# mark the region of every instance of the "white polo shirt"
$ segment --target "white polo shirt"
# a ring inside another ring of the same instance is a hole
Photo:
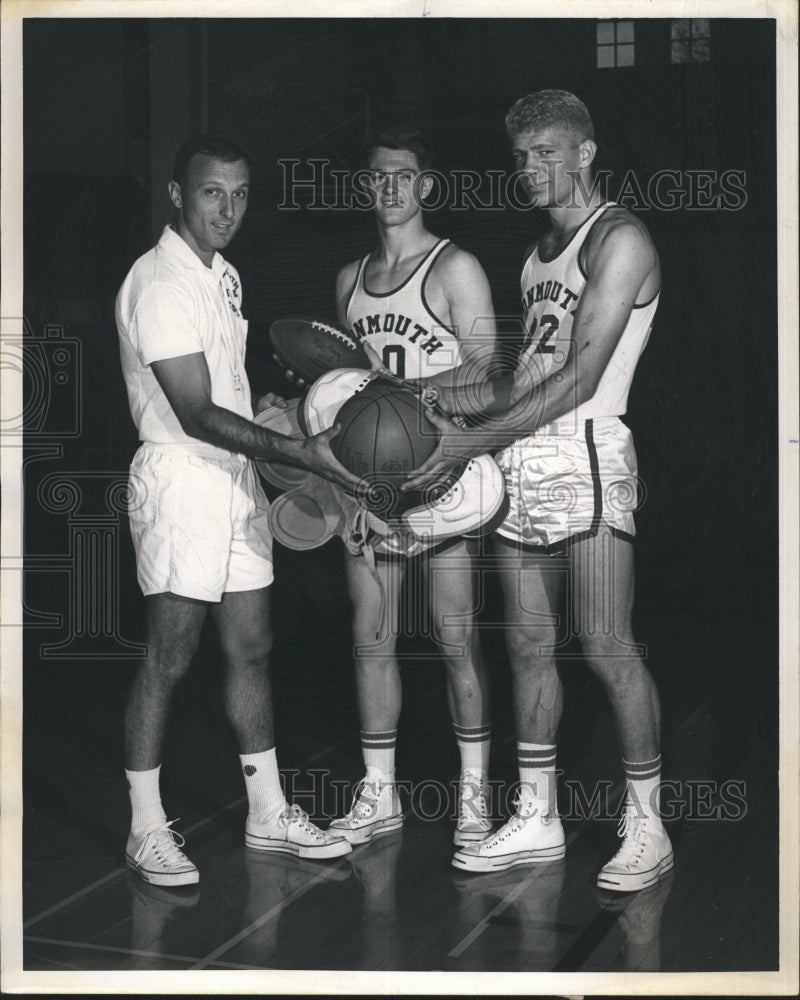
[[[210,372],[212,402],[252,420],[251,394],[244,366],[247,324],[241,313],[241,283],[237,271],[217,253],[208,268],[170,226],[166,226],[157,245],[134,263],[116,298],[116,315],[122,366],[131,413],[142,442],[161,444],[180,444],[196,452],[217,456],[231,453],[186,435],[150,367],[153,362],[203,352]]]

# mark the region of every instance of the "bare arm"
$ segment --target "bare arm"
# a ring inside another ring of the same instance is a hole
[[[473,255],[461,250],[446,252],[436,264],[433,274],[439,283],[449,307],[450,326],[457,332],[463,362],[456,367],[433,377],[428,381],[441,388],[465,386],[475,383],[482,383],[490,369],[496,347],[496,331],[494,310],[489,282],[481,265]]]
[[[568,356],[563,367],[543,380],[537,380],[536,368],[524,368],[516,373],[508,405],[504,412],[488,418],[482,427],[469,431],[459,431],[443,421],[439,425],[442,436],[435,452],[407,481],[408,487],[415,487],[439,474],[459,460],[496,448],[505,446],[556,419],[592,397],[615,349],[644,283],[658,268],[657,253],[646,231],[632,221],[615,222],[604,232],[587,263],[589,275],[576,312]]]
[[[355,283],[358,272],[359,261],[354,261],[342,268],[337,274],[335,291],[337,312],[337,321],[347,327],[346,309],[347,311],[347,301],[351,291]]]
[[[294,439],[265,429],[229,410],[214,404],[211,398],[211,383],[205,355],[199,352],[151,363],[153,372],[186,434],[226,450],[256,458],[279,460],[288,464],[300,466],[335,482],[349,490],[356,489],[360,481],[340,465],[330,451],[329,441],[338,431],[338,427],[307,439]]]

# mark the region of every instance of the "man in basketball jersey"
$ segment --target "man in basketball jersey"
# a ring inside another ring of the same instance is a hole
[[[403,818],[394,783],[396,734],[401,706],[401,681],[396,649],[400,612],[400,592],[406,570],[425,577],[434,634],[446,665],[449,707],[461,756],[458,817],[454,842],[459,845],[482,839],[492,831],[485,798],[490,736],[486,674],[472,620],[474,607],[470,552],[466,540],[458,539],[415,559],[345,554],[347,583],[354,608],[355,663],[365,775],[348,816],[333,821],[330,828],[358,844],[400,827]],[[421,207],[433,181],[422,173],[431,166],[427,138],[415,131],[384,132],[368,147],[366,163],[379,237],[378,249],[341,269],[336,286],[338,316],[393,374],[405,379],[426,378],[445,385],[457,367],[471,363],[473,373],[493,352],[495,331],[492,301],[486,277],[476,258],[426,230]]]
[[[439,448],[406,483],[416,487],[460,457],[503,446],[496,458],[504,472],[512,510],[496,532],[514,692],[520,786],[515,815],[492,838],[457,851],[452,864],[471,871],[494,871],[564,856],[564,833],[555,808],[556,733],[562,708],[562,691],[553,654],[565,637],[555,624],[566,597],[566,617],[580,643],[583,657],[607,689],[620,738],[627,790],[619,853],[600,871],[598,886],[613,891],[635,891],[651,884],[672,867],[672,849],[659,815],[659,703],[655,686],[632,636],[634,506],[636,495],[636,459],[630,432],[621,420],[636,365],[647,340],[658,301],[661,280],[658,256],[645,226],[626,210],[606,202],[591,180],[596,149],[593,126],[585,105],[568,91],[546,90],[520,99],[509,112],[506,123],[519,176],[534,205],[547,211],[552,226],[527,252],[522,274],[522,300],[526,340],[516,373],[481,385],[436,391],[445,412],[482,412],[489,416],[481,431],[461,431],[431,413],[443,433]]]

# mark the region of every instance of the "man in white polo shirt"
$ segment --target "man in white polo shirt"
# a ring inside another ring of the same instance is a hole
[[[125,715],[126,770],[132,806],[132,823],[126,849],[126,865],[149,883],[175,887],[199,880],[196,866],[182,853],[183,838],[170,826],[160,800],[159,777],[163,740],[172,691],[191,663],[209,607],[218,629],[226,667],[225,708],[238,742],[249,807],[245,837],[248,847],[319,859],[339,856],[352,850],[344,838],[319,830],[297,806],[290,807],[283,796],[276,759],[268,662],[270,648],[269,589],[273,576],[266,503],[251,458],[275,459],[304,467],[351,490],[359,484],[334,458],[327,443],[336,429],[305,440],[290,439],[254,424],[252,415],[275,400],[271,395],[252,401],[244,363],[247,322],[241,315],[241,284],[236,270],[220,256],[243,222],[249,191],[250,161],[243,149],[223,137],[206,135],[189,140],[178,150],[169,192],[176,214],[156,246],[134,263],[118,294],[116,312],[122,364],[130,408],[142,442],[132,462],[130,518],[139,582],[145,596],[148,652],[134,679]]]

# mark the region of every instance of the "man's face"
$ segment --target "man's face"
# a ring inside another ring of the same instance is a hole
[[[516,168],[520,173],[521,183],[532,205],[541,208],[551,208],[573,204],[574,178],[586,160],[584,144],[576,142],[566,130],[559,127],[549,127],[538,130],[530,130],[512,137],[512,155]]]
[[[421,209],[421,200],[427,193],[431,183],[429,179],[419,180],[420,170],[416,155],[408,150],[395,150],[378,147],[371,156],[368,166],[367,185],[375,201],[374,208],[379,221],[387,225],[399,225],[414,217]]]
[[[172,181],[169,187],[170,197],[178,210],[175,225],[178,233],[205,264],[210,265],[215,252],[226,248],[240,227],[246,210],[249,190],[249,169],[245,161],[227,162],[199,153],[190,160],[187,180],[182,186]]]

